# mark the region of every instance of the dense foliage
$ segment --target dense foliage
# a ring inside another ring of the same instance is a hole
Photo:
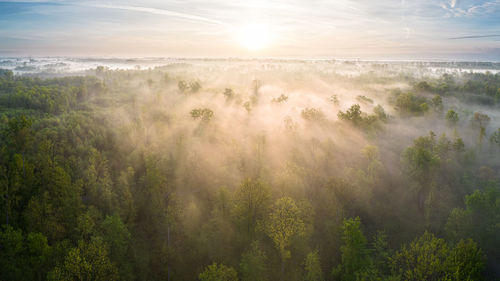
[[[500,133],[497,104],[500,98],[500,74],[465,73],[426,79],[360,75],[356,77],[275,68],[276,72],[290,87],[277,90],[270,86],[275,81],[264,66],[249,72],[247,79],[228,69],[204,72],[188,65],[176,65],[150,70],[113,71],[100,67],[86,76],[45,79],[16,76],[11,71],[0,70],[0,280],[310,280],[480,280],[500,278]],[[354,85],[335,94],[322,90],[326,85]],[[302,92],[313,78],[323,83]],[[363,91],[363,95],[351,95],[348,91]],[[397,89],[389,79],[399,82]]]

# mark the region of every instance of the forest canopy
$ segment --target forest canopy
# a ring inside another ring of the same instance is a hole
[[[403,71],[413,65],[392,66],[375,63],[354,67],[357,62],[251,61],[195,61],[142,70],[112,70],[102,66],[77,76],[18,75],[8,70],[0,70],[0,280],[198,280],[207,281],[308,280],[494,280],[500,278],[500,74],[469,72],[434,73]],[[353,69],[368,68],[353,75]]]

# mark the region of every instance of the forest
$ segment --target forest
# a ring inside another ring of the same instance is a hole
[[[451,280],[500,280],[500,72],[451,71],[435,73],[422,66],[376,62],[361,64],[354,61],[187,60],[153,68],[112,69],[103,65],[76,75],[20,74],[0,69],[0,280],[198,280],[202,281]]]

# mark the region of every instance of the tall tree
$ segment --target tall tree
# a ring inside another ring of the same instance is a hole
[[[336,267],[333,271],[334,277],[338,280],[344,280],[348,281],[361,280],[367,278],[367,276],[373,275],[373,262],[370,256],[370,251],[368,248],[367,241],[361,230],[361,221],[359,217],[355,217],[357,218],[344,220],[342,237],[341,256],[341,264]]]
[[[70,250],[62,265],[55,267],[48,275],[48,279],[53,281],[66,280],[84,280],[107,281],[119,280],[118,271],[116,267],[109,259],[107,245],[99,239],[89,242],[79,241],[78,246]]]
[[[249,250],[242,255],[242,259],[240,263],[241,281],[267,281],[267,272],[268,268],[267,263],[267,257],[265,253],[261,248],[258,242],[254,241],[251,245]]]
[[[414,281],[421,280],[481,280],[484,267],[484,259],[481,251],[477,249],[476,245],[472,240],[464,241],[460,241],[457,245],[450,248],[444,240],[436,237],[432,234],[426,232],[421,236],[412,241],[409,245],[403,245],[400,251],[396,253],[392,259],[392,269],[394,274],[399,275],[402,280]]]
[[[324,280],[319,256],[317,249],[316,251],[310,252],[307,256],[305,260],[305,269],[306,273],[304,277],[304,281],[322,281]]]
[[[269,211],[271,195],[269,186],[258,180],[244,179],[235,195],[235,203],[233,211],[238,225],[241,231],[246,237],[248,241],[252,241],[255,237],[258,224],[264,220]]]
[[[6,137],[8,138],[15,152],[22,155],[23,169],[23,174],[25,177],[25,173],[24,164],[25,154],[30,145],[33,140],[33,137],[31,132],[32,120],[24,115],[20,115],[19,117],[9,120],[6,133]]]
[[[284,280],[285,268],[286,260],[291,257],[291,253],[288,248],[290,245],[292,237],[296,235],[303,235],[305,231],[305,226],[303,221],[301,212],[292,198],[288,197],[282,197],[276,201],[272,209],[267,226],[267,234],[273,241],[280,254],[281,260],[281,280]]]
[[[120,280],[130,280],[132,279],[130,259],[128,254],[131,242],[131,235],[127,227],[118,216],[114,215],[112,216],[107,216],[102,223],[100,227],[102,240],[109,246],[109,254],[111,261],[115,262],[120,274]]]
[[[477,190],[473,193],[465,197],[465,208],[455,208],[451,213],[446,224],[445,230],[448,238],[455,242],[464,239],[471,238],[478,243],[488,257],[490,261],[496,261],[500,259],[500,229],[500,189],[497,185],[493,184],[482,190]],[[494,271],[496,266],[493,262],[489,262],[488,267],[489,271]]]
[[[213,263],[212,265],[207,266],[207,267],[203,272],[199,274],[199,277],[200,281],[236,281],[238,280],[237,273],[233,268],[225,266],[226,265],[222,264],[217,265],[217,263]]]
[[[24,261],[23,256],[25,248],[22,231],[19,229],[15,229],[8,225],[4,225],[0,232],[0,280],[24,280],[30,276],[27,273],[27,263]]]
[[[19,194],[22,189],[27,189],[26,182],[27,173],[26,164],[26,154],[33,140],[31,128],[32,124],[32,120],[25,115],[21,115],[10,119],[4,129],[0,134],[1,138],[0,143],[0,192],[3,198],[3,203],[5,211],[5,222],[9,225],[9,220],[12,212],[19,200]]]
[[[26,239],[26,248],[29,262],[28,263],[33,273],[32,278],[39,281],[44,280],[49,269],[51,262],[50,260],[51,256],[51,248],[48,244],[47,239],[43,234],[39,233],[29,233]]]

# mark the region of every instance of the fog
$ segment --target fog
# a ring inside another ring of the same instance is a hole
[[[186,205],[199,203],[198,192],[215,192],[222,187],[235,192],[244,178],[258,178],[270,184],[276,196],[307,197],[314,185],[336,177],[356,182],[356,171],[365,165],[367,160],[363,153],[364,148],[371,146],[378,147],[378,156],[386,172],[399,179],[404,172],[402,154],[415,138],[434,132],[438,138],[445,134],[449,139],[462,138],[467,150],[475,153],[477,168],[489,164],[496,172],[500,168],[497,162],[489,157],[492,150],[499,152],[496,145],[478,145],[479,129],[471,122],[474,112],[483,112],[492,118],[485,130],[488,137],[500,127],[498,107],[467,103],[452,95],[443,95],[443,110],[429,110],[426,114],[402,117],[391,100],[391,91],[414,92],[414,84],[423,79],[437,79],[442,74],[451,72],[458,81],[462,80],[461,72],[470,73],[470,69],[464,70],[451,63],[440,70],[431,62],[425,63],[397,62],[387,63],[324,61],[227,60],[219,61],[196,60],[178,62],[152,69],[94,72],[88,69],[87,74],[95,75],[112,89],[117,87],[115,104],[103,111],[110,125],[116,130],[118,143],[123,145],[126,153],[147,151],[165,160],[176,158],[175,185]],[[378,120],[363,129],[338,119],[339,110],[344,112],[358,103],[363,114],[370,116],[377,105],[381,105],[387,114],[387,121]],[[209,121],[191,117],[190,111],[196,108],[214,111]],[[449,108],[459,112],[460,121],[451,127],[444,117]],[[198,91],[179,90],[179,81],[200,83],[201,87]],[[321,116],[308,119],[302,114],[310,108],[321,111]],[[370,194],[369,186],[360,185],[359,194]],[[431,99],[436,94],[423,92],[418,95]],[[224,95],[225,89],[231,89],[231,96]],[[287,96],[286,100],[276,101],[282,95]],[[459,67],[475,65],[465,63]]]
[[[92,239],[78,234],[86,218],[99,226],[107,215],[117,215],[132,238],[126,247],[127,261],[111,256],[122,279],[165,280],[171,273],[175,280],[193,280],[213,262],[233,267],[244,280],[254,280],[247,276],[245,256],[256,247],[264,252],[269,262],[263,275],[270,280],[299,280],[309,269],[303,265],[310,255],[317,255],[327,280],[342,280],[345,246],[349,222],[360,217],[371,253],[380,231],[387,235],[387,254],[397,256],[399,249],[428,232],[445,239],[452,248],[460,239],[473,238],[487,257],[485,276],[498,276],[499,268],[494,261],[499,251],[475,232],[459,235],[453,227],[458,214],[471,202],[466,196],[486,191],[499,180],[500,170],[500,64],[472,62],[374,61],[256,59],[190,59],[4,58],[0,66],[14,71],[13,81],[19,84],[17,88],[8,86],[0,89],[16,89],[12,95],[0,96],[7,110],[0,112],[2,124],[10,124],[23,108],[33,116],[33,156],[25,161],[43,159],[47,142],[60,157],[50,156],[68,175],[73,186],[80,188],[82,206],[77,221],[73,240],[89,243],[101,234],[96,230]],[[291,199],[305,228],[280,247],[270,232],[274,210]],[[21,90],[34,84],[34,92],[52,83],[68,87],[69,94],[58,102],[69,106],[53,113],[37,109],[48,102],[30,102]],[[269,198],[253,207],[256,213],[241,213],[242,194],[247,186],[269,191]],[[399,276],[397,260],[380,260],[380,276]],[[29,225],[27,229],[39,231],[47,236],[50,246],[61,242],[48,232]],[[19,207],[24,217],[34,216],[33,204]],[[246,215],[253,224],[241,227]],[[56,268],[63,268],[63,262],[56,262]],[[463,218],[462,224],[473,222]]]
[[[181,63],[191,63],[197,65],[216,65],[223,68],[223,64],[230,63],[224,67],[238,67],[235,65],[244,65],[250,62],[256,62],[273,67],[289,67],[293,64],[313,64],[316,70],[328,74],[340,73],[347,75],[355,75],[375,71],[379,74],[389,74],[393,75],[404,74],[410,74],[414,76],[438,76],[446,73],[457,74],[470,72],[481,73],[490,72],[494,74],[500,71],[500,63],[496,62],[441,61],[409,60],[382,60],[378,61],[370,60],[319,59],[251,59],[223,58],[219,59],[209,58],[143,57],[130,58],[118,57],[28,57],[0,57],[0,68],[12,70],[17,74],[52,75],[68,75],[83,74],[87,70],[101,66],[114,70],[146,69]]]

